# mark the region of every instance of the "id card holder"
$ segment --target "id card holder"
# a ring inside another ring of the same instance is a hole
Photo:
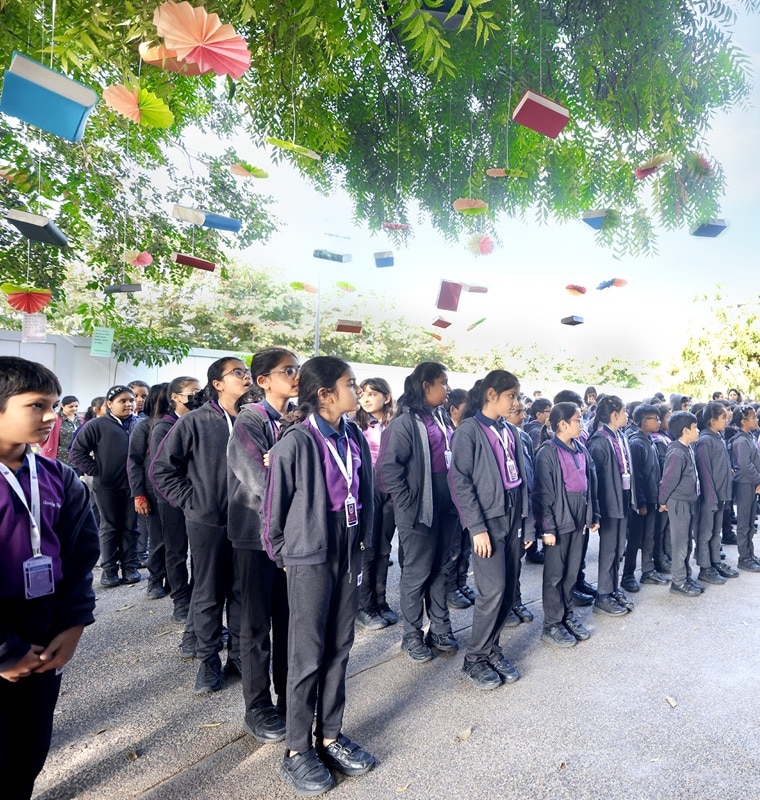
[[[346,499],[345,503],[346,523],[349,528],[358,525],[358,512],[356,502],[352,495],[349,494]]]
[[[451,466],[452,458],[452,454],[450,449],[446,449],[444,452],[445,461],[446,469],[449,470]]]
[[[625,471],[621,476],[622,480],[622,489],[625,491],[631,489],[631,475]]]
[[[518,473],[517,466],[514,460],[511,456],[507,455],[506,461],[507,475],[510,482],[514,482],[518,480]]]
[[[26,599],[33,599],[54,593],[55,588],[52,557],[40,555],[29,559],[23,562],[25,595]]]

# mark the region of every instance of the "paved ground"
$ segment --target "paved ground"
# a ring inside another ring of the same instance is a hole
[[[505,631],[502,645],[523,675],[519,683],[480,693],[461,678],[461,655],[416,666],[400,654],[398,625],[379,632],[358,632],[350,662],[345,732],[376,754],[379,766],[365,777],[341,779],[331,798],[466,798],[470,800],[629,800],[670,798],[752,800],[760,799],[760,691],[760,574],[747,573],[694,599],[671,595],[666,588],[647,586],[636,596],[637,610],[619,620],[579,611],[593,637],[570,650],[554,650],[541,643],[540,567],[528,563],[523,569],[523,598],[536,615],[535,622]],[[147,601],[143,584],[98,591],[97,623],[88,630],[65,677],[49,760],[37,784],[36,800],[92,800],[224,798],[228,800],[275,800],[296,797],[277,777],[283,745],[260,746],[243,732],[241,683],[233,683],[216,695],[199,697],[192,693],[196,664],[178,659],[179,626],[170,622],[171,600]],[[454,626],[461,643],[467,640],[472,611],[453,612]],[[590,548],[590,574],[595,576],[596,538]],[[736,547],[725,547],[729,563],[736,563]],[[398,581],[398,567],[391,568],[391,580]],[[391,604],[398,608],[395,585]]]

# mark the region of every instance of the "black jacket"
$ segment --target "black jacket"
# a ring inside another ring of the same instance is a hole
[[[632,470],[635,480],[635,499],[631,499],[637,509],[650,505],[657,505],[661,472],[658,453],[654,443],[649,436],[637,428],[629,439],[629,445],[632,462]]]
[[[109,412],[106,415],[90,420],[80,428],[70,447],[70,456],[72,463],[84,474],[92,476],[97,484],[109,489],[128,489],[127,460],[130,434],[140,420],[134,415],[127,421],[127,428]]]
[[[621,475],[614,447],[607,434],[600,427],[589,439],[587,447],[594,461],[597,478],[597,495],[601,517],[616,519],[627,518],[629,509],[635,507],[636,487],[635,475],[631,472],[631,489],[628,507],[624,507],[624,493]]]

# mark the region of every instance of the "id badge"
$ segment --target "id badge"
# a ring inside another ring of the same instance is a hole
[[[53,563],[50,557],[41,555],[27,560],[23,563],[25,594],[26,599],[33,599],[52,594],[55,589],[53,567]]]
[[[625,491],[631,489],[631,475],[626,472],[621,474],[622,482],[622,489]]]
[[[517,466],[513,458],[507,455],[506,461],[506,465],[508,478],[510,482],[514,482],[518,480],[518,473]]]
[[[452,456],[451,450],[447,448],[444,452],[446,469],[449,470],[451,466]]]
[[[346,519],[347,527],[353,527],[358,525],[358,512],[356,502],[352,495],[350,495],[346,498],[345,505]]]

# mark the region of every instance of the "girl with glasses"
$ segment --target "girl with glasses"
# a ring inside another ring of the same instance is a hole
[[[738,555],[738,568],[746,571],[760,572],[760,560],[755,557],[753,543],[757,510],[757,496],[760,492],[760,452],[752,435],[758,428],[758,419],[755,410],[749,406],[739,406],[733,411],[732,426],[736,432],[728,444],[733,470],[733,497],[736,508],[737,521],[736,532]]]

